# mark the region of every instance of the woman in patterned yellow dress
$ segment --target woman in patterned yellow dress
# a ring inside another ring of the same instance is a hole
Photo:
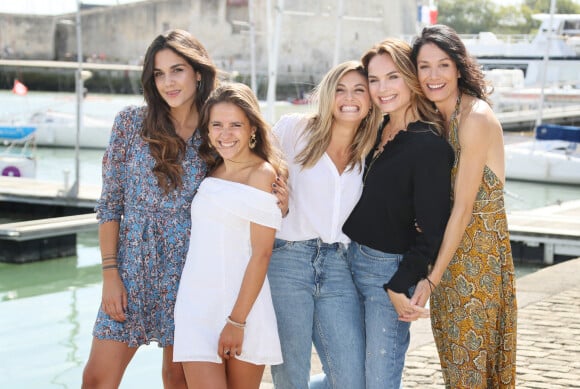
[[[433,331],[440,358],[445,384],[449,388],[514,388],[515,384],[517,306],[514,286],[515,278],[504,205],[503,190],[505,179],[503,134],[502,129],[489,104],[487,90],[481,70],[470,56],[454,30],[441,24],[425,28],[414,44],[412,55],[417,67],[419,81],[427,97],[433,102],[448,124],[449,140],[455,151],[456,159],[452,174],[452,194],[453,206],[442,244],[430,275],[418,285],[411,302],[424,305],[431,292],[431,318]]]

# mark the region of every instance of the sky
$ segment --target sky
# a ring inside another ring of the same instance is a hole
[[[0,13],[22,13],[40,15],[55,15],[75,12],[77,8],[77,0],[0,0]],[[110,5],[114,5],[134,2],[142,0],[82,0],[81,2],[85,4]]]

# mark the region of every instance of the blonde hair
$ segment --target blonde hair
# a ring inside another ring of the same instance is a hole
[[[329,146],[332,134],[333,114],[334,103],[337,87],[342,78],[349,72],[357,72],[366,79],[367,75],[360,62],[356,61],[347,61],[336,66],[328,72],[314,90],[313,95],[313,101],[317,102],[317,112],[313,114],[308,123],[303,135],[306,139],[306,146],[296,157],[296,161],[304,168],[311,167],[318,162]],[[362,159],[372,148],[376,139],[376,134],[383,115],[371,100],[371,107],[368,114],[361,122],[355,134],[351,148],[350,156],[347,166],[347,171],[356,166],[362,169]]]
[[[408,109],[412,110],[413,115],[430,124],[436,129],[439,135],[446,136],[446,132],[442,117],[438,112],[431,101],[426,98],[418,80],[416,68],[412,58],[412,48],[408,43],[400,39],[394,38],[388,38],[376,44],[362,56],[361,61],[365,69],[368,71],[368,66],[373,57],[380,55],[389,55],[393,61],[397,69],[411,92],[410,105]]]

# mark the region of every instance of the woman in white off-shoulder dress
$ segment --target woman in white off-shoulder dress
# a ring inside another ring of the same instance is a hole
[[[191,207],[192,228],[189,249],[178,292],[175,310],[175,330],[174,361],[182,362],[189,388],[229,388],[259,388],[265,365],[280,364],[282,360],[276,320],[266,275],[276,231],[281,225],[281,213],[275,196],[271,194],[271,183],[277,176],[286,174],[279,152],[271,143],[269,127],[261,117],[257,100],[250,89],[242,84],[224,84],[212,93],[206,103],[200,121],[200,131],[203,141],[199,152],[213,169],[200,186]]]

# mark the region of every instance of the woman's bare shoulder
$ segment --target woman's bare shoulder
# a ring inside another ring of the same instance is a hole
[[[248,178],[248,185],[267,192],[271,192],[271,186],[274,181],[275,183],[276,176],[277,176],[275,168],[267,161],[262,161],[255,166],[250,174]]]

